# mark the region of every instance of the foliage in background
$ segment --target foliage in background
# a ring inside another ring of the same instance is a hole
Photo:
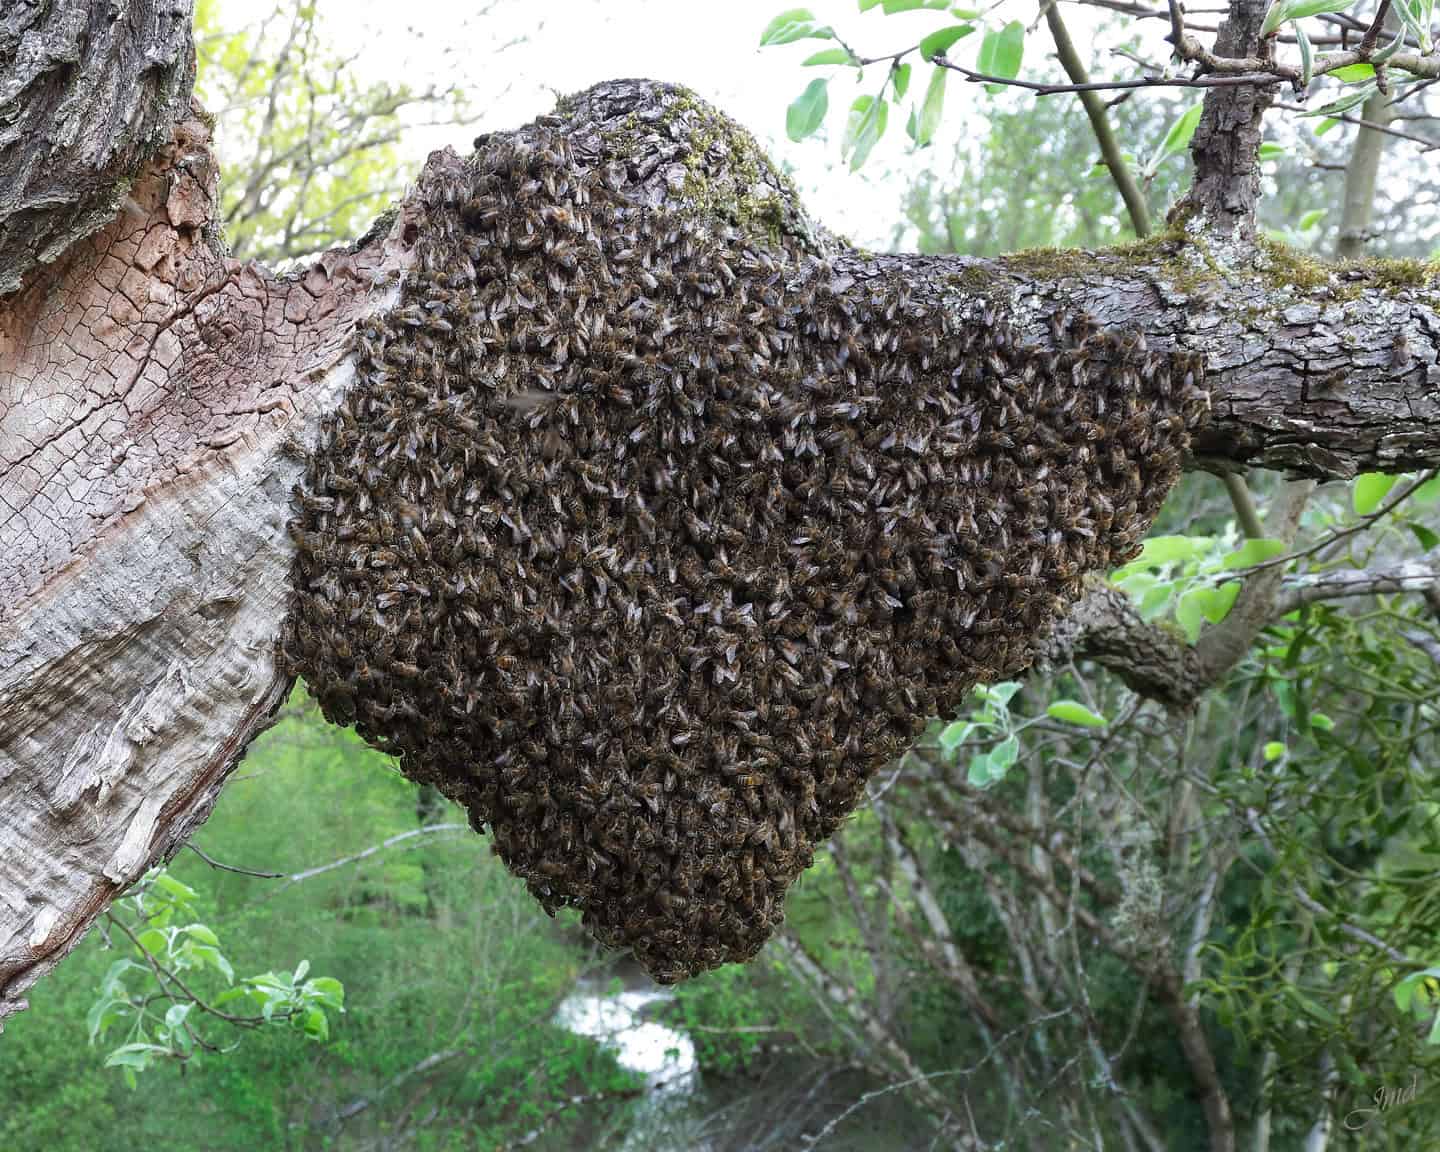
[[[1314,492],[1292,540],[1270,516],[1252,539],[1216,478],[1192,474],[1171,495],[1142,556],[1112,575],[1139,617],[1194,648],[1218,628],[1245,622],[1237,587],[1272,566],[1283,595],[1230,670],[1189,708],[1168,711],[1094,665],[1065,663],[978,690],[961,716],[934,718],[915,751],[874,779],[871,799],[795,886],[787,906],[788,932],[756,961],[684,983],[658,1013],[694,1040],[702,1067],[697,1126],[662,1147],[929,1148],[958,1114],[1010,1147],[1205,1148],[1208,1134],[1194,1074],[1156,978],[1174,967],[1250,1149],[1344,1147],[1343,1117],[1416,1076],[1428,1097],[1370,1120],[1366,1137],[1407,1149],[1437,1138],[1434,1077],[1440,1070],[1440,805],[1435,798],[1440,598],[1403,576],[1437,561],[1437,482],[1369,476]],[[114,914],[133,929],[94,935],[40,988],[0,1042],[0,1147],[18,1152],[103,1152],[147,1145],[177,1149],[635,1147],[646,1099],[605,1047],[555,1026],[555,1010],[580,977],[616,972],[565,916],[550,922],[448,805],[403,780],[388,760],[321,722],[298,696],[281,725],[253,747],[194,843],[210,858],[282,875],[276,879],[216,870],[188,852]],[[943,52],[996,76],[1056,76],[1042,32],[943,2],[862,0],[860,9],[931,22],[902,57],[869,64],[810,11],[789,10],[762,33],[768,45],[795,44],[804,88],[783,115],[795,140],[830,126],[845,166],[866,165],[887,136],[935,157],[925,178],[894,190],[897,239],[918,235],[921,250],[987,255],[1030,246],[1114,243],[1134,235],[1082,111],[1070,98],[1022,98],[946,76],[932,61]],[[219,119],[228,235],[238,254],[283,260],[353,237],[399,192],[394,145],[407,116],[463,117],[451,91],[357,85],[327,46],[317,6],[289,0],[258,30],[220,33],[214,0],[200,2],[201,91]],[[1262,154],[1270,193],[1261,213],[1272,231],[1324,253],[1335,239],[1339,178],[1354,129],[1321,121],[1278,121]],[[1107,112],[1156,220],[1184,184],[1194,100],[1147,93]],[[327,1045],[301,1043],[287,1028],[203,1031],[224,1056],[193,1060],[199,998],[177,993],[139,952],[145,949],[219,1009],[228,971],[284,970],[266,982],[240,982],[250,1015],[329,1008]],[[1434,247],[1437,174],[1413,165],[1379,192],[1392,252]],[[85,1040],[92,1036],[151,1066],[132,1093]],[[938,143],[962,97],[983,112],[951,154]],[[1279,508],[1287,489],[1268,477],[1254,491],[1262,512]],[[345,989],[343,1017],[337,988],[291,968],[302,956]],[[854,100],[830,102],[838,77],[865,86]],[[1118,26],[1103,26],[1110,43],[1138,51]]]
[[[222,26],[219,0],[199,0],[194,18],[198,61],[197,95],[216,123],[217,149],[223,167],[221,217],[232,254],[269,263],[298,259],[356,238],[403,192],[409,177],[396,148],[403,132],[422,124],[466,124],[470,118],[463,90],[452,84],[362,83],[352,67],[354,61],[329,50],[323,5],[309,0],[285,0],[256,26],[234,31]]]
[[[216,1043],[215,1027],[240,1029],[287,1024],[311,1040],[324,1041],[330,1036],[330,1012],[343,1012],[343,986],[332,977],[308,977],[309,961],[301,960],[292,973],[269,972],[235,981],[233,965],[221,947],[218,935],[207,925],[195,919],[197,892],[161,868],[150,872],[106,914],[106,935],[124,936],[123,955],[108,967],[87,1018],[91,1045],[118,1034],[124,1041],[107,1054],[105,1066],[121,1068],[129,1087],[137,1087],[136,1073],[151,1067],[157,1060],[198,1061],[204,1051],[218,1054],[231,1050],[232,1045]],[[206,986],[223,981],[223,990],[207,994]]]

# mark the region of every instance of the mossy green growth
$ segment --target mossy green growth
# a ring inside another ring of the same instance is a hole
[[[1134,265],[1162,262],[1179,264],[1184,248],[1195,246],[1195,242],[1180,228],[1171,228],[1147,238],[1096,250],[1049,248],[1027,249],[1007,254],[999,258],[1005,264],[1033,278],[1052,280],[1089,278],[1096,275],[1114,275],[1117,262]]]
[[[1440,262],[1405,258],[1369,258],[1333,263],[1328,263],[1268,238],[1263,238],[1256,243],[1267,256],[1267,267],[1262,269],[1276,287],[1293,287],[1309,291],[1327,287],[1337,300],[1346,301],[1359,297],[1367,288],[1374,287],[1390,290],[1427,287],[1440,282]]]
[[[1394,259],[1379,259],[1363,262],[1358,266],[1372,273],[1375,282],[1381,286],[1394,288],[1415,287],[1426,287],[1440,282],[1440,261],[1409,258]]]
[[[660,123],[667,126],[683,122],[690,147],[683,160],[687,174],[681,193],[686,204],[702,215],[718,215],[750,235],[778,243],[787,234],[810,246],[812,241],[802,222],[799,194],[789,177],[777,167],[748,131],[685,88],[677,88],[674,100],[669,102]],[[719,171],[713,171],[707,157],[718,143],[726,159]]]
[[[1267,238],[1260,238],[1257,242],[1257,248],[1267,257],[1261,270],[1276,287],[1289,287],[1310,290],[1331,286],[1331,279],[1338,270],[1338,266],[1325,264],[1306,253]]]

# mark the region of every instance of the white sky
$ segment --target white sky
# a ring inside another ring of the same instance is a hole
[[[327,39],[336,51],[352,56],[361,79],[406,79],[413,85],[460,83],[482,120],[471,130],[454,127],[410,131],[403,144],[415,172],[429,150],[449,143],[465,154],[475,132],[515,128],[552,107],[556,97],[610,78],[641,77],[682,82],[750,128],[775,159],[791,170],[813,217],[865,247],[889,248],[900,220],[899,202],[909,179],[920,170],[963,165],[966,140],[986,132],[985,113],[997,101],[1014,104],[1037,97],[1014,89],[995,97],[951,74],[943,124],[932,149],[911,151],[901,109],[892,109],[889,131],[860,174],[851,174],[839,157],[838,137],[850,99],[880,87],[883,65],[870,68],[858,86],[849,68],[802,68],[799,61],[830,43],[812,40],[760,50],[759,37],[769,20],[796,0],[400,0],[318,0]],[[956,21],[944,12],[916,11],[886,17],[878,8],[861,15],[855,0],[808,0],[818,19],[832,23],[855,50],[871,56],[914,44],[926,33]],[[796,145],[784,135],[785,108],[815,75],[831,75],[829,116],[818,135]],[[1059,77],[1044,26],[1028,34],[1022,77]],[[1168,58],[1164,20],[1141,20],[1128,23],[1124,35],[1137,37],[1139,53],[1155,63]],[[273,12],[278,0],[219,0],[223,22],[233,31]],[[1097,9],[1067,4],[1064,16],[1084,56],[1104,15]],[[1010,19],[1038,20],[1035,0],[1000,0],[987,8],[987,19],[997,26]],[[1422,161],[1413,146],[1392,144],[1387,154],[1387,180],[1405,180],[1404,170]],[[1289,142],[1316,122],[1274,115],[1268,125],[1273,138]],[[1194,19],[1214,22],[1223,0],[1195,0],[1187,6]],[[973,64],[982,37],[976,33],[955,46],[956,59]],[[922,97],[930,66],[916,61],[911,98]],[[1112,56],[1113,68],[1096,65],[1096,78],[1130,71],[1131,64]],[[1312,107],[1334,97],[1334,90],[1318,88],[1311,93]]]
[[[771,18],[795,0],[496,0],[347,0],[319,0],[336,50],[355,54],[355,68],[367,77],[463,83],[483,118],[474,131],[511,129],[552,108],[555,98],[604,79],[638,77],[682,82],[750,128],[778,161],[790,167],[814,217],[866,247],[887,247],[894,233],[905,173],[951,163],[962,134],[980,127],[977,111],[991,99],[979,88],[950,77],[944,125],[932,149],[911,154],[902,116],[893,108],[888,133],[859,175],[840,162],[838,140],[844,108],[854,96],[878,90],[884,72],[871,67],[858,86],[847,69],[804,69],[799,61],[829,44],[813,40],[759,50],[760,34]],[[870,55],[911,45],[928,32],[957,22],[943,12],[925,11],[884,16],[878,8],[862,16],[854,0],[810,0],[817,17],[833,24],[856,50]],[[814,76],[832,74],[829,115],[821,133],[797,145],[784,135],[785,108]],[[447,143],[465,153],[475,132],[448,128],[413,133],[405,144],[417,167],[426,152]],[[276,0],[221,0],[222,19],[232,29],[272,12]],[[1054,66],[1041,58],[1050,46],[1043,29],[1027,40],[1026,75]],[[1035,6],[1020,0],[1001,0],[989,18],[1035,20]],[[1080,43],[1088,39],[1089,10],[1070,7],[1066,15]],[[956,46],[957,59],[972,59],[982,38],[977,33]],[[911,86],[914,98],[923,94],[929,68],[917,62]],[[1023,93],[1007,92],[999,100],[1025,100]]]

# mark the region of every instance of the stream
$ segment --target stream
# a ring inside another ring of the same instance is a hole
[[[699,1087],[699,1071],[695,1045],[688,1035],[646,1017],[645,1009],[674,1000],[673,993],[657,987],[628,989],[609,995],[610,983],[582,978],[556,1011],[555,1023],[576,1035],[592,1038],[613,1051],[620,1066],[643,1077],[647,1090],[632,1113],[630,1126],[618,1148],[623,1152],[680,1152],[694,1148],[695,1152],[709,1152],[709,1142],[695,1143],[685,1129],[689,1106]]]
[[[599,978],[581,978],[557,1009],[553,1022],[572,1033],[593,1039],[613,1052],[619,1065],[644,1078],[647,1090],[630,1109],[622,1109],[595,1126],[583,1148],[588,1152],[787,1152],[841,1113],[856,1112],[851,1122],[822,1141],[821,1152],[889,1152],[928,1147],[934,1132],[909,1109],[902,1094],[887,1095],[858,1111],[852,1106],[874,1083],[852,1066],[819,1063],[800,1052],[776,1053],[754,1074],[701,1078],[695,1043],[687,1034],[654,1019],[657,1010],[674,999],[674,993],[627,971],[620,991],[615,991],[614,972]]]

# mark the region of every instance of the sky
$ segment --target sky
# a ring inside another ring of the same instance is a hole
[[[474,133],[514,128],[552,108],[556,98],[604,79],[638,77],[682,82],[749,128],[774,157],[790,169],[813,217],[865,247],[890,247],[900,218],[899,197],[905,174],[952,163],[962,138],[979,130],[985,101],[1026,99],[1019,91],[993,97],[951,76],[942,131],[929,151],[912,152],[898,115],[864,169],[852,175],[839,157],[840,103],[878,89],[884,74],[878,66],[867,70],[861,86],[844,69],[802,69],[800,61],[827,44],[812,40],[760,50],[760,35],[770,19],[794,0],[431,0],[320,0],[328,34],[365,77],[462,82],[482,120],[470,131],[450,127],[412,133],[405,146],[417,168],[428,150],[448,143],[465,152]],[[957,21],[943,12],[923,11],[886,16],[877,9],[861,15],[854,0],[811,0],[810,6],[858,51],[874,55],[913,44],[929,32]],[[819,134],[798,144],[785,137],[785,108],[816,75],[832,71],[830,116]],[[232,30],[272,12],[276,0],[220,0],[221,19]],[[1012,0],[988,7],[990,20],[1035,19],[1035,6]],[[1077,38],[1084,38],[1090,10],[1069,8],[1066,15]],[[1036,68],[1043,68],[1043,29],[1026,46]],[[979,35],[957,45],[957,59],[975,55]],[[913,96],[923,95],[927,66],[920,66],[912,83]]]
[[[328,39],[335,49],[350,56],[361,79],[461,84],[480,120],[471,130],[454,126],[411,130],[404,141],[405,159],[417,172],[429,150],[449,143],[464,154],[476,132],[512,129],[553,108],[555,98],[608,78],[641,77],[682,82],[745,125],[793,177],[812,216],[862,247],[893,248],[901,222],[900,193],[921,170],[940,168],[962,180],[968,145],[987,130],[985,114],[995,101],[1015,105],[1038,97],[1012,88],[996,96],[950,76],[943,124],[930,150],[913,150],[903,129],[903,116],[892,113],[890,129],[862,171],[852,175],[839,155],[843,104],[880,86],[883,66],[873,66],[858,85],[849,68],[807,69],[800,61],[827,44],[815,40],[759,49],[760,34],[772,17],[794,0],[388,0],[317,0]],[[876,55],[914,44],[925,34],[956,21],[944,12],[918,11],[886,16],[877,8],[861,14],[855,0],[810,0],[809,7],[860,53]],[[785,108],[816,75],[831,73],[829,116],[820,132],[799,144],[785,138]],[[1155,63],[1167,59],[1165,20],[1132,20],[1124,29],[1140,55]],[[1100,32],[1101,10],[1067,3],[1064,16],[1083,55],[1099,35],[1112,46],[1119,34]],[[1027,35],[1023,78],[1059,78],[1044,26]],[[272,13],[278,0],[218,0],[222,23],[235,31]],[[1039,8],[1030,0],[964,0],[983,9],[991,26],[1017,19],[1034,26]],[[1385,164],[1387,187],[1404,189],[1422,158],[1412,145],[1390,145]],[[1317,121],[1273,115],[1267,119],[1267,138],[1293,146]],[[1134,64],[1107,54],[1092,70],[1092,75],[1130,74]],[[1197,0],[1186,6],[1192,20],[1216,20],[1221,0]],[[982,38],[976,34],[955,45],[954,58],[972,66]],[[913,99],[922,95],[930,66],[919,64],[911,85]],[[1312,107],[1334,97],[1335,91],[1317,85]]]

